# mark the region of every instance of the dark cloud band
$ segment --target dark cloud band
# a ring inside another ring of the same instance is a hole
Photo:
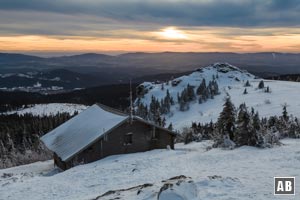
[[[225,0],[169,0],[118,0],[88,0],[84,1],[76,0],[9,0],[1,0],[0,10],[29,11],[56,13],[62,14],[73,15],[77,17],[80,15],[89,15],[101,18],[109,18],[120,22],[127,21],[135,22],[136,21],[164,25],[189,26],[218,26],[241,27],[245,27],[262,26],[266,27],[283,26],[299,26],[300,10],[300,1],[296,0]]]

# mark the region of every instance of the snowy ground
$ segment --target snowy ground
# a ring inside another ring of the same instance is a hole
[[[11,111],[4,114],[12,114],[16,113],[20,115],[30,113],[36,116],[47,116],[54,115],[60,113],[68,113],[72,115],[73,115],[75,111],[81,112],[83,110],[87,108],[87,106],[78,104],[60,103],[52,103],[48,104],[38,104],[32,105],[32,107],[22,109],[15,111]]]
[[[282,115],[283,107],[284,104],[287,104],[288,113],[300,118],[300,93],[296,91],[300,91],[300,83],[296,82],[278,81],[271,81],[265,80],[265,85],[267,85],[271,88],[272,92],[270,93],[266,93],[256,88],[258,84],[259,80],[254,79],[250,81],[252,87],[247,87],[248,94],[244,95],[242,94],[244,89],[243,84],[238,84],[234,86],[230,90],[227,88],[220,88],[224,91],[219,95],[215,96],[215,98],[206,102],[202,104],[198,104],[197,102],[190,104],[190,109],[184,112],[178,111],[178,108],[176,106],[172,108],[174,115],[168,118],[167,119],[167,124],[171,122],[175,125],[175,128],[179,129],[185,126],[191,126],[191,122],[195,122],[208,123],[211,121],[215,122],[218,119],[219,115],[223,108],[224,101],[226,94],[224,90],[229,93],[232,101],[237,108],[241,103],[245,103],[249,109],[252,107],[259,112],[260,117],[268,117],[276,115],[278,116]]]
[[[210,141],[186,145],[176,144],[176,150],[156,150],[140,153],[112,156],[96,162],[76,167],[58,174],[53,168],[53,163],[49,161],[0,170],[0,200],[19,200],[23,199],[38,200],[58,199],[63,200],[67,199],[74,200],[103,199],[158,199],[162,200],[193,199],[222,199],[300,199],[300,191],[298,185],[300,170],[300,140],[292,139],[281,140],[284,145],[268,149],[260,149],[252,147],[243,147],[232,150],[212,149],[210,150],[206,148],[211,145]],[[273,176],[296,176],[296,196],[273,196]],[[166,180],[179,175],[185,175],[171,180]],[[158,197],[160,189],[162,191]],[[172,187],[172,190],[166,186]]]

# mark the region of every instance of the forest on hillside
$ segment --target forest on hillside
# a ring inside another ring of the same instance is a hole
[[[29,163],[42,160],[50,159],[52,155],[45,147],[40,141],[40,137],[53,129],[58,126],[72,117],[67,113],[61,113],[56,115],[48,116],[34,116],[31,114],[19,115],[15,114],[9,115],[0,115],[0,169]]]

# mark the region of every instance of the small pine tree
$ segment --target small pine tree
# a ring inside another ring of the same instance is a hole
[[[173,131],[173,127],[172,123],[170,123],[167,129]]]
[[[205,90],[206,90],[206,81],[203,77],[203,79],[200,85],[197,89],[196,93],[198,94],[196,95],[203,95]]]
[[[282,116],[285,121],[288,121],[289,119],[287,109],[287,105],[285,104],[284,103],[283,108]]]
[[[264,87],[264,82],[265,81],[261,80],[258,85],[259,90],[260,89],[263,89]]]
[[[201,104],[203,103],[203,101],[201,97],[201,95],[198,100],[198,103]]]
[[[194,91],[194,87],[189,85],[188,83],[186,90],[187,90],[188,101],[190,101],[195,100],[196,96]]]
[[[229,97],[227,97],[223,106],[223,109],[219,116],[217,124],[219,131],[222,135],[229,134],[229,137],[232,141],[234,137],[235,121],[235,108],[231,101]]]
[[[237,126],[235,134],[234,142],[239,146],[246,145],[254,146],[256,145],[255,134],[253,129],[251,126],[250,121],[251,121],[249,113],[248,114],[247,108],[245,104],[241,104],[239,110],[237,121]]]
[[[246,87],[250,87],[251,85],[249,81],[250,80],[247,80],[244,86]]]
[[[270,89],[268,85],[265,90],[266,93],[270,93]]]
[[[164,83],[162,83],[161,85],[161,89],[163,92],[164,88]]]
[[[253,117],[252,121],[252,125],[255,130],[260,130],[260,123],[259,114],[260,113],[256,112]]]
[[[243,94],[248,94],[247,89],[245,87]]]

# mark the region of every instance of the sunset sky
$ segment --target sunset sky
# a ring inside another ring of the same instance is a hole
[[[104,52],[108,53],[136,51],[153,52],[169,51],[188,52],[209,52],[213,51],[248,52],[274,51],[279,52],[300,52],[300,1],[296,0],[14,0],[13,0],[0,0],[0,52],[42,53],[87,52]]]

